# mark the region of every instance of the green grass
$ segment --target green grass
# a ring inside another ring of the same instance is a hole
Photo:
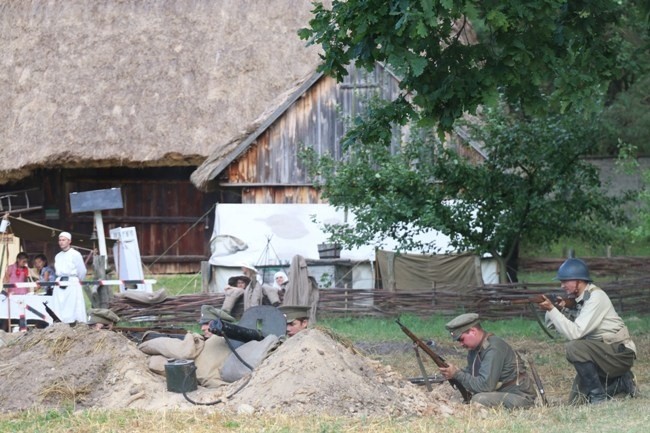
[[[406,336],[392,318],[324,318],[318,322],[319,326],[329,328],[346,338],[355,341],[376,342],[405,340]],[[416,335],[424,340],[431,339],[435,341],[451,341],[448,333],[445,328],[445,324],[451,319],[446,316],[435,315],[426,318],[410,315],[403,315],[399,320]],[[548,339],[535,320],[517,319],[485,322],[484,327],[491,332],[504,337],[530,338],[543,340]]]
[[[168,295],[173,296],[200,293],[202,290],[202,282],[201,273],[195,274],[160,275],[155,275],[151,277],[157,281],[152,290],[159,290],[163,288],[167,291]]]
[[[603,257],[608,255],[608,245],[591,245],[582,241],[571,239],[563,239],[548,248],[543,248],[522,243],[520,257],[543,258],[560,258],[567,257],[569,249],[573,249],[577,257],[585,256],[583,257],[596,256]],[[650,256],[650,241],[643,241],[633,242],[629,240],[620,240],[609,247],[609,253],[613,256]]]
[[[648,399],[643,398],[620,402],[614,402],[599,406],[537,408],[523,411],[487,410],[480,411],[471,407],[464,408],[461,413],[451,417],[431,416],[404,418],[337,418],[324,416],[254,415],[225,415],[213,410],[164,411],[166,412],[123,410],[108,411],[102,410],[86,410],[77,412],[37,411],[20,412],[0,415],[0,431],[61,433],[70,431],[103,433],[126,431],[134,433],[148,433],[152,431],[180,431],[196,433],[231,432],[242,432],[288,433],[293,432],[316,433],[363,432],[384,433],[441,431],[447,433],[495,433],[500,432],[523,433],[582,433],[639,433],[646,432],[650,416],[647,410]]]

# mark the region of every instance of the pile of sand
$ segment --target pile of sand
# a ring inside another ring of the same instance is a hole
[[[267,358],[249,377],[218,390],[201,388],[189,394],[194,401],[205,402],[223,399],[225,403],[207,407],[216,410],[256,413],[273,412],[361,416],[374,415],[391,416],[441,414],[452,414],[457,403],[449,386],[438,385],[431,394],[411,384],[392,369],[371,360],[319,330],[313,329],[304,331],[289,339]],[[180,409],[196,408],[180,394],[167,391],[165,378],[151,373],[147,368],[148,356],[139,351],[135,344],[122,335],[108,331],[95,331],[83,325],[72,327],[61,323],[48,328],[5,337],[7,344],[0,348],[0,397],[3,411],[21,410],[36,407],[56,407],[73,405],[77,408],[97,407],[101,408]],[[225,398],[245,384],[243,388],[229,399]]]

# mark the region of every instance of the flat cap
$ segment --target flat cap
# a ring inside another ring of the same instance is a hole
[[[451,336],[453,340],[458,340],[464,332],[480,323],[479,315],[475,313],[466,313],[456,317],[445,325],[446,329],[449,331]]]
[[[213,320],[220,319],[224,321],[231,322],[235,322],[235,318],[234,318],[229,314],[220,309],[217,309],[216,307],[208,305],[201,305],[201,316],[199,322],[201,325],[206,324]]]
[[[295,320],[300,319],[309,318],[310,314],[311,307],[309,306],[284,305],[279,307],[279,310],[285,315],[287,323],[291,323]]]
[[[114,312],[109,309],[100,308],[98,309],[91,309],[88,316],[87,323],[89,325],[100,323],[105,325],[116,324],[121,319]]]

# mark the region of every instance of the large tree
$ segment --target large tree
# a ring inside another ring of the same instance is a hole
[[[373,68],[376,61],[386,63],[399,75],[406,96],[393,102],[395,111],[402,113],[401,122],[404,118],[428,121],[447,131],[464,112],[474,112],[478,106],[498,99],[496,94],[503,94],[509,102],[522,103],[530,114],[546,108],[551,104],[561,109],[592,94],[598,84],[615,79],[623,72],[617,66],[620,41],[616,27],[626,8],[637,6],[635,1],[621,0],[332,0],[331,9],[316,1],[310,27],[300,31],[300,36],[313,44],[320,44],[324,49],[322,70],[339,78],[346,74],[345,66],[352,63],[362,67]],[[474,38],[472,28],[477,30]]]
[[[603,196],[595,168],[580,159],[594,151],[593,118],[590,111],[579,112],[586,105],[596,106],[605,102],[609,83],[627,83],[631,73],[621,47],[627,39],[622,37],[620,23],[630,9],[639,10],[645,3],[632,0],[510,0],[488,1],[466,0],[333,0],[328,8],[317,2],[309,28],[301,30],[300,37],[323,47],[321,70],[341,80],[349,64],[370,68],[377,62],[385,63],[400,76],[403,96],[391,102],[374,104],[365,116],[356,118],[343,141],[347,157],[343,162],[325,158],[312,166],[321,177],[324,194],[333,205],[351,209],[357,217],[356,225],[328,227],[334,239],[347,245],[357,245],[386,235],[399,239],[403,248],[413,247],[414,234],[432,227],[451,236],[453,247],[491,253],[506,263],[517,256],[520,239],[546,245],[564,236],[606,241],[606,226],[619,221],[619,200]],[[438,126],[439,133],[451,131],[456,121],[467,113],[473,114],[482,105],[489,114],[472,133],[488,158],[483,164],[472,164],[425,132],[403,144],[398,155],[391,153],[392,125]]]
[[[524,239],[540,246],[550,245],[565,236],[593,242],[607,242],[611,232],[607,225],[619,223],[623,217],[619,205],[622,199],[604,196],[596,168],[582,159],[594,149],[594,130],[582,112],[529,118],[501,107],[487,111],[485,122],[471,128],[471,135],[479,141],[486,158],[482,163],[474,163],[447,146],[443,146],[436,136],[422,131],[403,145],[400,154],[390,153],[391,127],[369,121],[375,135],[375,141],[365,142],[349,137],[346,143],[347,155],[343,162],[328,157],[312,159],[312,173],[320,177],[324,195],[334,206],[344,207],[354,212],[357,221],[351,225],[331,225],[327,227],[334,241],[350,246],[356,246],[387,236],[399,239],[401,248],[418,248],[424,251],[436,251],[439,246],[416,243],[413,235],[428,229],[440,230],[451,238],[451,246],[456,250],[470,250],[480,253],[488,252],[501,261],[502,280],[516,281],[516,267],[507,268],[505,264],[517,258],[519,242]]]

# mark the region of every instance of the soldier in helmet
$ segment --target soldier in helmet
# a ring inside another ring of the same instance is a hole
[[[479,315],[475,313],[467,313],[459,316],[445,325],[453,340],[458,341],[464,348],[468,349],[468,365],[463,370],[451,363],[446,367],[441,367],[440,371],[446,379],[455,379],[473,394],[471,403],[489,407],[502,406],[508,408],[524,408],[533,406],[537,394],[533,384],[527,373],[525,366],[518,354],[514,351],[510,345],[502,339],[484,330],[480,324]]]
[[[636,354],[636,348],[622,319],[616,312],[610,299],[604,291],[592,283],[587,265],[580,259],[570,258],[560,266],[556,277],[567,294],[576,298],[577,310],[570,315],[557,309],[550,300],[546,299],[540,306],[546,313],[547,327],[555,329],[570,341],[566,345],[566,357],[576,370],[576,375],[568,402],[574,404],[586,399],[589,403],[596,404],[606,401],[608,397],[622,393],[634,397],[637,392],[635,378],[631,370]]]

